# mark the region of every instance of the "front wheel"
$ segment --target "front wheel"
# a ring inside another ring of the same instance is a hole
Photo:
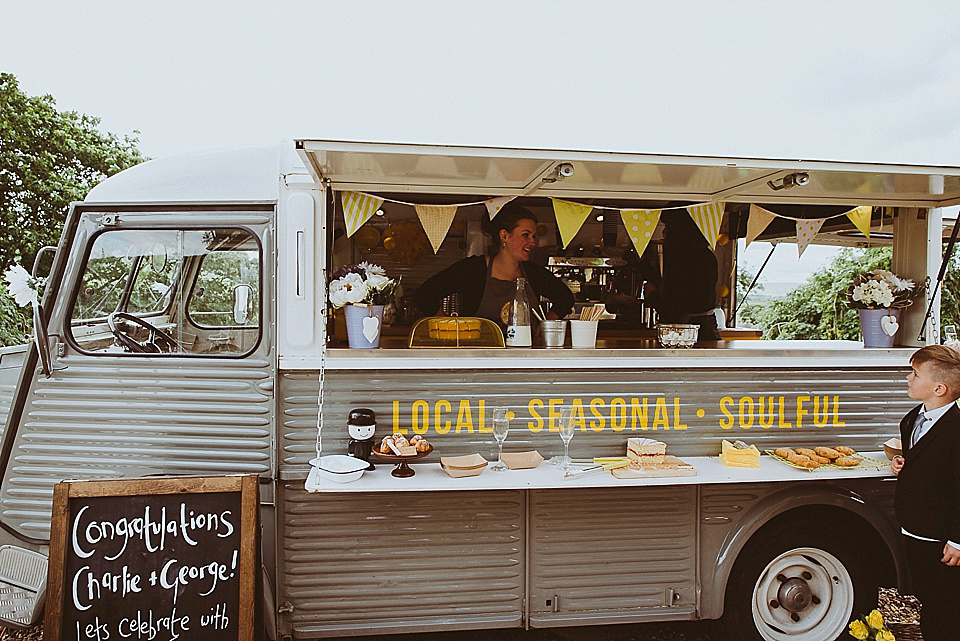
[[[737,639],[752,639],[766,641],[833,641],[844,636],[854,612],[867,611],[876,606],[878,581],[868,565],[841,544],[820,536],[781,532],[776,536],[767,536],[744,549],[728,584],[724,620]]]

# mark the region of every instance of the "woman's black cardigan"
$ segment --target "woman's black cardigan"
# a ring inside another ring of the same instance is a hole
[[[457,262],[428,279],[415,292],[415,302],[422,313],[429,315],[435,314],[440,307],[443,298],[454,293],[460,293],[459,315],[470,316],[475,314],[481,302],[487,278],[487,264],[484,256],[472,256]],[[568,287],[548,270],[537,264],[527,261],[522,263],[522,269],[535,293],[550,300],[552,304],[551,309],[560,319],[566,316],[573,308],[574,296]],[[537,301],[529,301],[535,305]]]

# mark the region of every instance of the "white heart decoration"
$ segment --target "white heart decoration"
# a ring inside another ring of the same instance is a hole
[[[367,341],[371,343],[379,336],[380,322],[379,317],[373,316],[368,316],[363,318],[362,322],[363,328],[362,332]]]
[[[895,316],[890,315],[881,317],[880,322],[882,331],[888,336],[892,336],[899,330],[899,324]]]

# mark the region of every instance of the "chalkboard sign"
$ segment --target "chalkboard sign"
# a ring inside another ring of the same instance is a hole
[[[253,641],[257,601],[259,506],[257,476],[161,477],[122,480],[61,482],[55,486],[44,635],[47,640],[101,641],[132,640],[141,641],[238,640]]]

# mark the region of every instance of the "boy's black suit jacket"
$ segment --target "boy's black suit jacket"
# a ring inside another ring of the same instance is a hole
[[[909,445],[916,418],[923,405],[913,409],[901,420],[900,429],[905,464],[898,476],[896,486],[895,510],[900,526],[912,534],[942,541],[960,542],[960,410],[955,403],[947,411],[911,449]]]

